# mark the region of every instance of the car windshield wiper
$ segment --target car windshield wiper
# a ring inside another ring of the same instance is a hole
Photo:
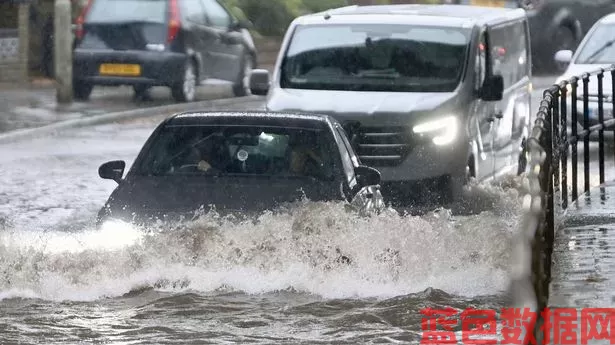
[[[612,39],[606,42],[595,51],[589,57],[585,59],[586,62],[591,63],[593,62],[595,58],[599,56],[606,48],[610,47],[615,43],[615,39]]]

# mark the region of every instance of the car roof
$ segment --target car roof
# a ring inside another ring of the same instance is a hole
[[[296,19],[297,24],[322,24],[340,22],[347,22],[362,23],[371,22],[375,23],[416,24],[463,27],[500,21],[505,21],[526,17],[524,9],[501,8],[461,5],[443,5],[406,4],[404,5],[373,5],[365,6],[353,5],[302,16]]]
[[[291,112],[249,111],[192,111],[175,114],[165,120],[165,126],[188,126],[211,125],[242,125],[265,126],[298,127],[316,129],[322,129],[338,121],[328,115],[307,113]]]
[[[615,22],[615,12],[606,15],[602,17],[599,21],[600,24],[614,24]]]

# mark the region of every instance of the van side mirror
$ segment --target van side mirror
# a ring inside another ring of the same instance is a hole
[[[250,80],[250,90],[253,95],[267,95],[270,85],[270,78],[269,71],[264,69],[255,69],[251,71]]]
[[[555,62],[558,63],[567,65],[571,62],[573,54],[572,50],[560,50],[555,53],[554,58]]]
[[[503,77],[500,75],[493,75],[486,78],[481,89],[481,99],[485,101],[497,101],[502,100],[503,96],[504,86]]]
[[[367,166],[362,165],[354,169],[358,184],[363,187],[366,186],[379,185],[381,181],[381,174],[377,169]]]
[[[100,177],[104,179],[110,179],[115,181],[119,184],[122,178],[126,163],[122,160],[116,160],[114,161],[110,161],[103,164],[99,167],[98,172]]]

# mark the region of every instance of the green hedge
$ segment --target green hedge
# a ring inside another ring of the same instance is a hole
[[[347,5],[347,0],[222,0],[235,16],[241,19],[246,19],[253,23],[255,31],[264,36],[282,36],[286,30],[291,21],[298,16],[308,13],[313,13],[323,11],[329,8],[335,8]]]

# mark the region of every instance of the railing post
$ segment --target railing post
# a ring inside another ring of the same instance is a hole
[[[598,80],[598,116],[599,124],[604,126],[604,120],[603,97],[603,85],[604,69],[601,69],[597,76]],[[603,128],[600,128],[598,133],[599,135],[599,176],[600,186],[604,183],[605,176],[604,165],[604,132]]]
[[[573,202],[577,199],[578,195],[578,178],[578,142],[576,139],[577,135],[578,117],[577,101],[578,79],[576,76],[571,79],[571,130],[572,146],[571,150],[572,158],[572,196],[571,201]]]
[[[610,67],[612,68],[611,73],[611,94],[612,116],[615,120],[615,64]],[[614,145],[615,147],[615,125],[613,128]]]
[[[560,87],[561,92],[560,101],[560,115],[561,123],[559,136],[561,141],[560,145],[561,171],[561,188],[562,208],[566,209],[568,204],[567,173],[568,142],[567,127],[567,87],[568,83],[564,83],[562,88]]]
[[[551,131],[552,149],[552,158],[551,163],[553,167],[552,173],[553,183],[553,196],[560,191],[560,167],[561,145],[559,133],[560,124],[559,97],[559,85],[555,92],[551,92],[550,108],[551,120],[551,127],[548,129]]]
[[[589,114],[588,93],[589,73],[584,73],[582,78],[583,80],[583,108],[584,124],[583,126],[585,135],[584,138],[584,193],[589,193],[590,185],[590,173],[589,166],[590,162],[589,141]]]

